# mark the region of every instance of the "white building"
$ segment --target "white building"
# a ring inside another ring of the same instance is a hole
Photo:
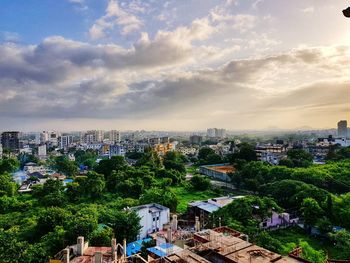
[[[61,136],[60,139],[60,147],[61,149],[65,149],[69,147],[73,142],[73,136],[69,135],[64,135],[66,136]]]
[[[54,131],[43,131],[41,134],[41,143],[48,143],[54,146],[58,146],[58,141],[59,133]]]
[[[43,165],[38,165],[35,163],[26,163],[24,167],[23,166],[23,171],[27,173],[28,174],[30,174],[36,172],[43,173],[41,174],[46,174],[47,170],[46,169]]]
[[[90,130],[92,131],[88,131],[84,134],[83,139],[84,143],[88,143],[86,144],[92,143],[96,143],[103,142],[104,136],[104,132],[101,130]]]
[[[126,151],[125,147],[124,147],[120,145],[110,145],[109,148],[109,158],[111,158],[113,156],[125,156],[126,152]]]
[[[0,158],[2,158],[3,153],[3,149],[1,143],[0,145]]]
[[[142,239],[147,237],[149,234],[157,232],[161,230],[163,230],[165,224],[168,224],[170,221],[170,209],[161,205],[152,203],[154,204],[151,204],[143,205],[139,206],[130,208],[130,210],[135,211],[141,219],[140,224],[142,227],[139,234],[138,239]]]
[[[207,137],[212,138],[222,138],[226,137],[226,130],[224,129],[213,128],[209,128],[208,130],[207,128]]]
[[[349,147],[350,145],[350,139],[348,138],[335,138],[334,141],[335,144],[338,144],[343,147]]]
[[[121,140],[120,132],[116,130],[111,130],[109,133],[109,140],[114,143],[119,143]]]
[[[45,144],[43,145],[38,146],[38,155],[39,159],[46,158],[47,154],[47,149]]]

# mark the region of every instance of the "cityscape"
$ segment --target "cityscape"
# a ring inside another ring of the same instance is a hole
[[[349,2],[344,0],[321,1],[237,0],[25,0],[3,0],[0,6],[0,263],[299,263],[350,263],[350,106],[350,11]]]

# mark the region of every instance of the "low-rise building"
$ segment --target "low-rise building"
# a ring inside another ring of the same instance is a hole
[[[153,203],[151,204],[143,205],[129,208],[131,211],[135,211],[141,219],[140,224],[142,227],[139,234],[138,239],[146,238],[149,234],[157,232],[164,229],[164,225],[169,224],[170,218],[170,209],[158,204]]]
[[[231,179],[228,175],[228,173],[232,173],[235,172],[235,169],[233,165],[227,164],[213,164],[215,165],[210,165],[200,166],[199,168],[199,172],[204,175],[223,181],[229,182],[232,180]]]
[[[285,212],[283,213],[278,213],[274,211],[272,211],[271,217],[270,217],[266,219],[262,222],[260,223],[260,227],[264,229],[275,228],[288,226],[297,224],[299,222],[299,218],[290,214]]]

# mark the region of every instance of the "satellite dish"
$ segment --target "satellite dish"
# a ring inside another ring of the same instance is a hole
[[[348,9],[345,9],[342,11],[344,16],[350,18],[350,7],[346,8]]]

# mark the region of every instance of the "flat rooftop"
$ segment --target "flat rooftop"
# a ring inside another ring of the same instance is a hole
[[[210,258],[219,258],[225,262],[246,263],[253,262],[266,263],[270,262],[285,263],[289,263],[306,262],[290,257],[284,257],[279,254],[273,252],[253,244],[242,239],[244,235],[232,229],[223,227],[212,230],[205,230],[194,234],[194,239],[201,244],[199,244],[193,249],[198,253],[205,253],[209,251],[214,252],[207,255],[211,254]]]
[[[221,165],[217,166],[202,166],[210,170],[217,171],[215,172],[226,173],[224,174],[235,172],[235,170],[234,166],[230,165]]]

